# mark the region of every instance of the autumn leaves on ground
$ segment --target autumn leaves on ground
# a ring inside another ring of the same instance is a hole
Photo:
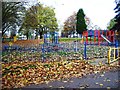
[[[108,71],[112,69],[118,69],[119,67],[120,66],[115,64],[111,65],[102,65],[96,66],[98,65],[92,65],[86,60],[63,60],[63,58],[59,61],[50,61],[42,62],[38,60],[34,61],[26,60],[22,61],[16,60],[12,62],[6,63],[2,63],[2,88],[13,88],[24,87],[31,84],[36,84],[47,83],[51,81],[64,79],[65,78],[77,77],[81,77],[85,76],[89,74],[101,72],[106,71]],[[29,43],[34,43],[31,41],[23,41],[22,43],[18,43],[22,45],[24,45],[23,46],[28,44]],[[39,44],[38,41],[35,41],[34,44]],[[17,42],[15,43],[18,44]]]
[[[66,78],[75,77],[81,77],[92,73],[101,72],[112,69],[117,69],[118,67],[117,65],[113,66],[104,66],[106,65],[99,66],[91,65],[84,61],[80,60],[71,60],[73,61],[68,61],[52,62],[45,62],[43,63],[38,61],[32,62],[33,61],[27,62],[15,62],[7,64],[2,64],[2,87],[5,88],[15,88],[27,86],[27,85],[32,84],[48,83],[50,81],[54,80],[58,80]]]

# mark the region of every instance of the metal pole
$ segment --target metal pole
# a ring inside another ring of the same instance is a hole
[[[84,59],[87,59],[86,50],[86,42],[84,42]]]
[[[115,48],[116,48],[118,48],[118,40],[116,40],[115,43]],[[115,57],[116,59],[118,54],[117,49],[115,51]]]
[[[44,63],[44,44],[42,44],[42,59]]]

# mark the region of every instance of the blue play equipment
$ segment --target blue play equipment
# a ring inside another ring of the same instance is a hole
[[[87,59],[86,49],[87,50],[86,46],[86,42],[84,42],[84,59]]]
[[[58,39],[59,37],[58,32],[55,31],[54,34],[54,44],[58,44]]]
[[[46,44],[50,43],[50,40],[51,36],[49,32],[48,31],[45,35],[44,33],[44,44]],[[59,36],[58,32],[55,31],[53,37],[52,36],[53,40],[53,44],[58,44],[59,42],[58,43]]]
[[[50,38],[51,36],[49,32],[46,33],[48,34],[44,34],[44,44],[49,44],[50,42]]]
[[[22,47],[15,45],[12,46],[6,45],[2,47],[3,52],[4,51],[9,50],[18,50]]]

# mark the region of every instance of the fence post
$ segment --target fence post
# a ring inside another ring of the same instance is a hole
[[[108,52],[108,64],[110,64],[110,60],[111,52],[111,47]]]
[[[86,50],[86,42],[84,42],[84,59],[87,59]]]
[[[115,48],[119,48],[118,47],[118,40],[116,40],[115,43]],[[117,49],[115,51],[115,59],[117,57],[118,53],[117,54]]]

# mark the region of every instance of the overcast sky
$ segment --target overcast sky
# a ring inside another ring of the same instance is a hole
[[[32,4],[30,5],[34,4],[39,1],[45,5],[51,6],[55,8],[56,17],[57,17],[59,23],[62,24],[63,24],[63,23],[69,16],[73,14],[73,12],[77,12],[80,8],[83,8],[84,12],[85,13],[87,17],[89,17],[92,22],[94,25],[98,25],[101,29],[106,29],[108,22],[109,24],[110,19],[114,18],[114,17],[116,14],[114,10],[114,9],[116,6],[115,2],[114,1],[116,0],[25,0],[28,1],[30,3]],[[9,1],[18,1],[16,0],[6,0]],[[17,0],[20,1],[25,1],[23,0]]]
[[[91,20],[94,25],[98,25],[101,29],[106,29],[106,27],[108,23],[110,20],[111,19],[116,15],[114,9],[116,5],[114,2],[114,0],[37,0],[40,1],[42,3],[46,5],[53,6],[55,9],[56,16],[60,24],[64,24],[63,23],[74,11],[76,12],[81,8],[83,8],[84,12]]]

